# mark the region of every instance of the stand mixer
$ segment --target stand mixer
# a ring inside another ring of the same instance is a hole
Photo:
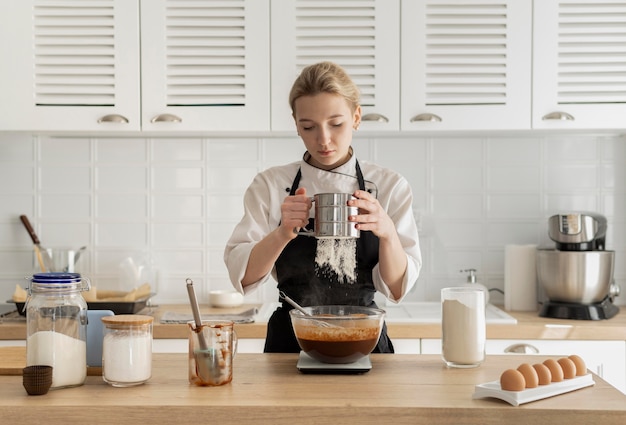
[[[539,282],[549,300],[544,301],[538,316],[564,319],[595,320],[608,319],[616,315],[619,309],[613,302],[614,298],[619,295],[619,288],[614,284],[613,273],[615,252],[605,250],[607,221],[604,216],[594,213],[563,213],[549,217],[548,228],[549,237],[556,243],[556,249],[537,249],[537,274]]]

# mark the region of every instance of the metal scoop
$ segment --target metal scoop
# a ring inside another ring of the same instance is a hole
[[[202,329],[202,322],[192,280],[188,278],[186,280],[188,293],[195,323],[195,330],[198,338],[199,350],[195,350],[193,354],[196,362],[196,372],[199,378],[204,382],[209,383],[218,381],[220,376],[219,369],[219,360],[215,349],[209,347]]]
[[[313,315],[308,312],[302,307],[289,297],[282,291],[279,292],[279,297],[284,300],[291,305],[296,309],[303,313],[305,316],[310,317],[309,321],[315,322],[318,326],[322,327],[333,328],[340,328],[340,326],[334,325],[322,320],[315,319]]]

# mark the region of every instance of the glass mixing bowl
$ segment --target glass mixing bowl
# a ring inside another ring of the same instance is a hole
[[[382,309],[358,306],[330,305],[332,306],[314,306],[302,308],[312,316],[308,316],[296,309],[290,311],[291,322],[300,348],[311,357],[323,363],[342,364],[353,363],[370,354],[377,344],[382,330],[385,313]]]

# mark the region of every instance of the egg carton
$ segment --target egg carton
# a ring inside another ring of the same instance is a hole
[[[595,384],[592,375],[588,374],[564,380],[560,382],[554,382],[534,388],[517,391],[510,391],[501,389],[500,381],[494,381],[476,385],[472,398],[474,399],[489,398],[495,398],[500,399],[514,406],[539,400],[559,395],[590,386]]]

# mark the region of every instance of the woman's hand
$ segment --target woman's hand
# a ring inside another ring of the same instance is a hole
[[[403,278],[407,268],[407,257],[404,251],[393,221],[382,207],[376,198],[366,191],[358,190],[353,194],[358,200],[349,200],[348,206],[355,206],[359,208],[359,214],[354,216],[349,216],[350,221],[356,222],[356,229],[371,231],[379,238],[379,269],[381,277],[387,285],[395,299],[399,299],[402,295]]]
[[[355,206],[359,208],[359,215],[349,216],[349,221],[357,222],[356,228],[360,230],[372,231],[377,236],[382,239],[387,239],[397,234],[395,226],[393,222],[376,198],[366,191],[358,190],[352,195],[358,199],[348,201],[348,206]]]
[[[295,195],[287,196],[281,206],[281,221],[280,230],[281,234],[291,240],[297,236],[297,232],[302,228],[306,227],[309,221],[309,212],[312,206],[311,198],[306,195],[306,188],[298,188],[295,193]]]

